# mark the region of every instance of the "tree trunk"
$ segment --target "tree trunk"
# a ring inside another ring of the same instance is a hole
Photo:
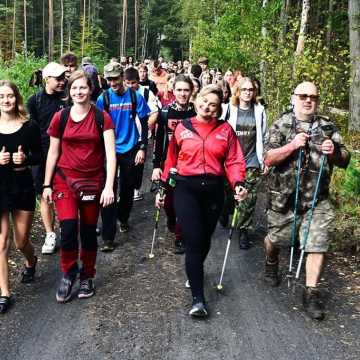
[[[83,0],[83,15],[82,32],[81,50],[81,55],[83,59],[84,56],[85,38],[86,20],[86,8],[87,10],[86,4],[86,0]]]
[[[53,61],[54,53],[54,30],[53,11],[53,0],[49,0],[49,30],[48,49],[48,55],[49,61]]]
[[[283,3],[281,11],[280,20],[280,21],[282,25],[282,29],[280,37],[280,41],[284,42],[288,29],[288,20],[290,5],[290,0],[283,0]]]
[[[261,78],[262,87],[264,92],[266,93],[266,71],[267,65],[265,60],[261,60],[260,66]],[[265,40],[268,34],[267,28],[265,22],[263,22],[261,30],[262,38]],[[262,4],[263,12],[265,12],[268,4],[268,0],[262,0]]]
[[[327,25],[326,42],[328,49],[330,49],[331,43],[332,27],[332,23],[334,7],[334,2],[333,0],[329,0],[328,15]]]
[[[42,5],[42,36],[43,56],[46,52],[46,48],[45,35],[45,0],[43,0]]]
[[[121,39],[120,52],[120,56],[125,56],[126,40],[127,21],[127,0],[123,0],[123,5],[122,22]]]
[[[64,5],[63,0],[61,0],[60,5],[61,3],[61,12],[60,29],[60,50],[61,56],[63,55],[64,45]]]
[[[15,58],[16,48],[16,0],[14,0],[13,7],[13,16],[12,33],[12,56],[13,60]]]
[[[134,0],[134,6],[135,4],[134,13],[135,11],[134,17],[135,15],[135,22],[134,20],[135,26],[135,32],[134,49],[134,56],[135,60],[137,59],[137,55],[138,39],[138,23],[139,17],[138,0]]]
[[[351,73],[350,100],[350,112],[349,125],[348,127],[349,131],[360,131],[360,4],[359,0],[349,0],[349,6],[348,10],[349,22],[350,44]]]
[[[27,33],[27,7],[26,0],[23,1],[24,15],[24,53],[25,59],[27,56],[27,44],[28,40]]]
[[[310,0],[303,0],[302,10],[301,19],[300,30],[297,44],[296,53],[297,57],[303,53],[305,44],[305,37],[307,33],[308,24],[310,7]]]

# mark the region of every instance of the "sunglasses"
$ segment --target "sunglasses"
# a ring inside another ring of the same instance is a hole
[[[254,88],[241,88],[240,90],[243,92],[253,92],[254,90]]]
[[[310,101],[314,102],[318,101],[319,97],[318,95],[299,94],[293,94],[297,96],[298,96],[301,101],[306,101],[309,97]]]

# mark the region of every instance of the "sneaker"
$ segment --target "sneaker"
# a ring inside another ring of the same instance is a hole
[[[21,282],[22,283],[30,283],[34,281],[35,274],[36,270],[36,267],[38,259],[36,255],[35,257],[34,256],[35,260],[33,267],[28,267],[24,266],[24,269],[21,274],[22,275]]]
[[[128,223],[120,223],[120,230],[119,228],[120,233],[127,233],[129,231],[129,227]]]
[[[251,246],[248,236],[247,230],[245,229],[240,229],[239,234],[239,246],[240,250],[248,250]]]
[[[80,284],[78,296],[79,299],[92,297],[95,293],[94,281],[90,278],[86,279],[82,279],[80,282]]]
[[[269,285],[272,287],[276,287],[280,284],[281,280],[278,273],[278,269],[279,265],[278,261],[272,262],[266,260],[265,267],[264,281]]]
[[[308,288],[304,289],[303,296],[303,305],[306,312],[310,317],[311,318],[315,320],[323,320],[325,315],[322,304],[319,290],[316,288],[310,287],[306,287]]]
[[[190,289],[191,287],[188,279],[185,283],[185,287],[186,289]]]
[[[105,241],[104,239],[104,242],[102,246],[100,247],[100,251],[105,252],[110,252],[114,251],[115,247],[114,246],[114,242],[111,240],[107,240]]]
[[[52,254],[55,252],[56,244],[56,236],[55,232],[50,232],[46,234],[46,235],[44,243],[42,247],[42,254]]]
[[[60,282],[60,284],[56,293],[56,299],[58,303],[64,303],[70,300],[72,295],[71,290],[72,292],[72,287],[74,282],[72,279],[65,277],[63,277]]]
[[[11,297],[9,296],[0,296],[0,314],[2,314],[6,312],[8,310],[11,305]]]
[[[192,307],[190,311],[189,310],[189,315],[193,317],[200,318],[205,318],[209,316],[208,310],[204,301],[199,301],[194,299]]]
[[[175,240],[175,247],[174,254],[184,254],[185,252],[185,248],[184,243],[180,240]]]
[[[133,200],[135,201],[139,201],[143,199],[143,195],[140,192],[140,190],[136,190],[135,188],[134,193]]]

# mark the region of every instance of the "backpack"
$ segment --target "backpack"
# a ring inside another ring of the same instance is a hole
[[[136,93],[133,89],[129,88],[130,89],[130,93],[131,99],[132,109],[131,113],[132,115],[132,119],[135,121],[137,113],[137,97]],[[109,92],[108,90],[104,90],[103,93],[103,107],[106,112],[110,114],[110,97]]]
[[[60,124],[59,128],[60,132],[60,139],[61,139],[64,133],[70,113],[71,107],[66,107],[61,111],[60,118]],[[104,141],[103,136],[104,121],[104,117],[102,111],[99,109],[95,107],[95,120],[99,133],[100,139],[101,137],[102,143]]]
[[[150,88],[145,87],[144,90],[144,98],[146,102],[147,103],[148,103],[150,90],[148,89]]]

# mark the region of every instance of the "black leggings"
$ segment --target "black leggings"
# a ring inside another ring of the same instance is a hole
[[[192,177],[187,177],[186,180],[177,181],[174,195],[176,215],[181,226],[186,249],[186,254],[185,261],[186,271],[191,287],[193,297],[199,300],[204,300],[204,286],[203,281],[204,275],[203,264],[210,249],[211,241],[211,237],[215,229],[223,204],[224,199],[223,178],[211,178],[210,182],[206,178]]]

